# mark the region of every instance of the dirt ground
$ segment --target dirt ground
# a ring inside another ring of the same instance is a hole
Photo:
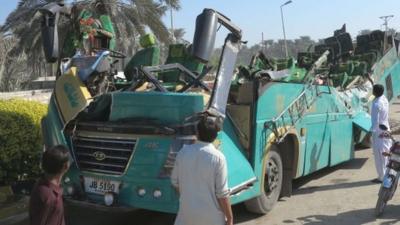
[[[379,184],[372,183],[371,180],[376,177],[376,173],[371,149],[356,150],[354,160],[345,163],[332,168],[326,169],[295,181],[293,197],[281,199],[272,211],[264,216],[258,216],[247,212],[242,204],[234,206],[235,224],[246,225],[294,225],[298,224],[317,225],[330,224],[334,225],[381,224],[400,224],[400,192],[396,193],[394,197],[389,203],[382,217],[377,220],[374,215],[374,208],[376,203]],[[127,213],[114,214],[109,212],[97,212],[92,209],[67,207],[69,225],[159,225],[163,224],[172,225],[174,220],[174,215],[140,210]],[[27,213],[7,221],[0,221],[0,224],[16,224],[20,225],[27,224]],[[395,103],[391,108],[392,125],[397,126],[400,112],[400,103]],[[20,221],[24,221],[16,223],[11,221]]]

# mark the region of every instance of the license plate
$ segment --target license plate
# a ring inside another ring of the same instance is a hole
[[[120,183],[119,181],[115,181],[99,179],[90,177],[85,177],[84,180],[85,193],[86,192],[98,194],[103,194],[108,192],[119,193],[119,187]]]

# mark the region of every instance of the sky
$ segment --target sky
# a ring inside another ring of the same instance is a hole
[[[334,30],[339,28],[346,22],[347,29],[354,38],[361,29],[381,29],[383,22],[379,17],[385,15],[394,15],[394,18],[389,22],[389,26],[400,31],[400,5],[398,0],[292,0],[292,3],[283,7],[284,20],[287,39],[293,39],[307,35],[316,40],[331,36]],[[261,33],[264,32],[264,39],[283,39],[283,35],[280,11],[280,6],[287,1],[284,0],[181,0],[182,9],[174,14],[174,26],[185,28],[186,32],[185,38],[191,41],[193,37],[195,18],[201,12],[204,7],[213,8],[229,17],[235,23],[243,29],[243,38],[251,44],[259,43],[262,37]],[[167,25],[170,26],[169,20]]]
[[[292,0],[292,3],[283,7],[284,20],[287,39],[294,39],[300,36],[309,36],[315,40],[327,37],[332,35],[334,30],[340,28],[345,22],[348,31],[354,38],[361,29],[383,29],[383,22],[379,17],[385,15],[394,15],[394,18],[389,21],[389,27],[400,31],[400,5],[397,0]],[[193,40],[194,27],[196,16],[201,13],[204,8],[212,8],[227,16],[243,30],[243,39],[251,44],[259,43],[262,37],[261,33],[264,33],[264,39],[283,39],[282,25],[280,11],[280,6],[287,1],[285,0],[181,0],[181,10],[173,12],[174,28],[184,28],[186,32],[185,39],[189,41]],[[18,0],[0,0],[3,4],[0,8],[0,24],[2,24],[9,13],[16,7]],[[167,26],[170,27],[170,17],[169,12],[163,19]],[[222,43],[225,35],[219,35],[218,43]]]
[[[18,1],[16,0],[0,0],[2,4],[1,3],[0,12],[0,24],[3,24],[6,18],[10,12],[16,8]]]

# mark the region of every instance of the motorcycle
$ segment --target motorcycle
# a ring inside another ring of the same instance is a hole
[[[389,152],[381,153],[388,158],[388,164],[386,165],[386,169],[384,177],[379,191],[378,198],[375,209],[375,214],[378,218],[383,212],[386,206],[388,201],[392,199],[397,188],[398,182],[400,175],[400,141],[396,141],[388,129],[385,125],[379,125],[380,129],[384,131],[380,137],[383,138],[388,138],[392,140],[392,145]]]

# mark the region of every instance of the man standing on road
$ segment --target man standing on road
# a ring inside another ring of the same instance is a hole
[[[221,130],[221,124],[215,117],[203,116],[197,126],[198,132],[198,141],[191,145],[185,145],[178,154],[176,159],[175,164],[171,177],[172,184],[176,188],[180,195],[180,204],[178,214],[174,225],[233,225],[233,219],[229,196],[226,161],[224,156],[220,151],[216,149],[212,143],[216,138],[219,130]]]
[[[374,153],[375,164],[378,175],[378,178],[373,180],[373,182],[382,182],[384,175],[386,167],[387,162],[387,158],[381,154],[384,152],[389,151],[391,144],[391,140],[389,139],[380,137],[383,131],[379,127],[381,124],[386,126],[390,130],[388,118],[389,108],[389,104],[387,99],[384,94],[384,87],[378,83],[373,86],[373,95],[376,97],[373,101],[371,111],[372,133],[373,155]]]
[[[58,145],[44,152],[42,159],[42,167],[45,173],[43,177],[36,183],[32,191],[29,206],[29,211],[30,225],[65,225],[63,201],[62,196],[61,179],[69,167],[69,152],[67,148],[61,145]]]

